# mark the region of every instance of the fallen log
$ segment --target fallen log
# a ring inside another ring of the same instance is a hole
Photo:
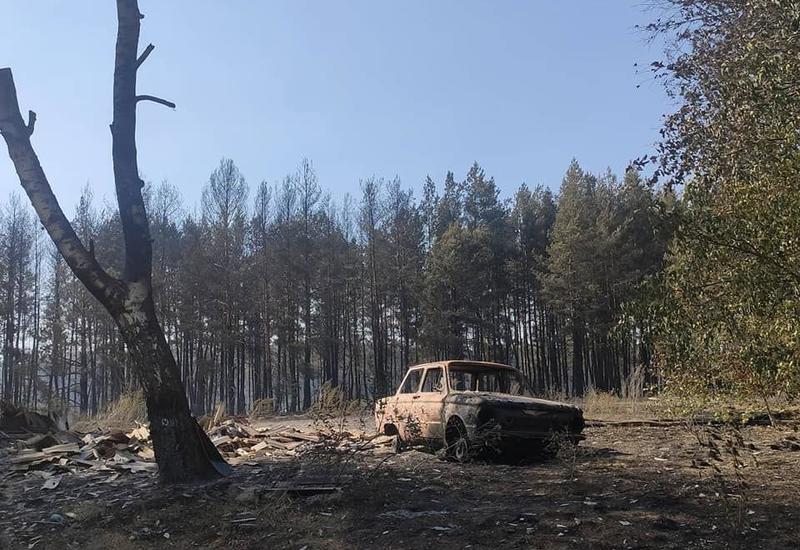
[[[686,424],[686,420],[621,420],[617,421],[609,420],[594,420],[588,419],[584,422],[586,427],[605,427],[609,426],[628,427],[639,427],[643,426],[652,427],[664,427],[677,426]]]

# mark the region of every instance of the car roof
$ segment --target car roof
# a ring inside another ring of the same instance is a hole
[[[412,369],[422,368],[436,366],[455,366],[476,367],[504,369],[514,369],[509,365],[491,362],[468,360],[445,360],[443,361],[438,361],[414,365],[409,366],[409,370]]]

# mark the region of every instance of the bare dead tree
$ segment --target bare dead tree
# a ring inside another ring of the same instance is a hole
[[[92,243],[87,250],[64,214],[52,190],[30,141],[36,119],[35,112],[29,111],[27,125],[20,112],[11,68],[0,68],[0,129],[21,183],[43,225],[75,275],[109,312],[120,330],[135,365],[145,394],[156,458],[162,480],[172,482],[213,478],[228,466],[191,415],[178,367],[156,316],[151,287],[152,250],[148,219],[142,195],[143,182],[139,176],[135,137],[137,104],[142,101],[151,101],[171,107],[173,103],[153,96],[136,94],[137,71],[153,50],[151,44],[137,57],[141,15],[137,0],[117,0],[118,25],[113,92],[112,152],[116,192],[125,243],[125,263],[122,278],[115,278],[108,274],[96,260]]]

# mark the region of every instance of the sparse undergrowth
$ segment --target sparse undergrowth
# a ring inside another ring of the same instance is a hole
[[[759,399],[748,400],[726,396],[711,396],[701,397],[688,394],[679,394],[667,392],[657,396],[643,397],[620,397],[611,393],[590,390],[584,398],[567,400],[582,408],[586,419],[606,421],[664,420],[676,422],[689,421],[695,423],[729,424],[739,426],[751,424],[768,424],[772,422],[790,421],[800,418],[800,405],[784,398],[773,398],[765,402]]]
[[[303,497],[265,490],[276,480],[292,480],[322,472],[329,476],[330,464],[320,462],[315,454],[288,461],[268,461],[237,466],[232,476],[214,483],[163,488],[150,473],[122,477],[108,484],[104,476],[77,484],[66,478],[56,489],[45,491],[36,475],[3,477],[0,507],[0,538],[8,548],[62,549],[96,549],[112,547],[118,550],[169,548],[244,549],[266,547],[281,549],[408,548],[532,548],[565,549],[672,548],[684,550],[715,548],[768,549],[795,548],[794,530],[800,506],[800,453],[778,444],[793,433],[789,428],[743,427],[744,440],[755,445],[760,468],[742,468],[740,473],[748,484],[747,503],[741,508],[748,526],[744,535],[731,519],[732,502],[713,477],[712,467],[693,462],[703,448],[684,426],[596,427],[587,429],[587,440],[573,448],[572,464],[559,457],[517,465],[484,461],[463,464],[438,460],[434,455],[413,450],[397,455],[357,454],[345,467],[342,490]],[[63,523],[52,523],[47,520],[53,513],[61,515]]]
[[[118,400],[110,402],[100,414],[93,416],[84,416],[75,421],[74,428],[79,431],[89,431],[99,428],[109,429],[128,430],[139,424],[147,422],[147,412],[143,393],[139,391],[132,391],[122,394]]]

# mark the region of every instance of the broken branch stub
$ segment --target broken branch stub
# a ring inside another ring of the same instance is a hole
[[[151,42],[145,49],[142,53],[137,59],[136,65],[137,69],[140,67],[149,56],[155,48],[155,47]]]

